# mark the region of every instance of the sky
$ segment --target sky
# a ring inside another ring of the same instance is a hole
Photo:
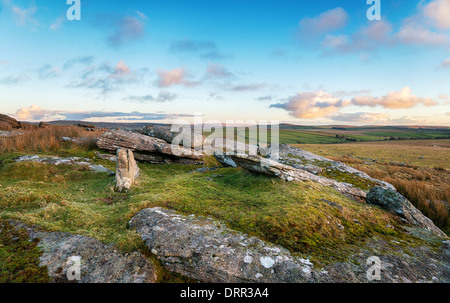
[[[450,0],[379,0],[381,20],[368,20],[367,11],[373,6],[365,0],[276,0],[209,0],[133,1],[81,0],[80,20],[68,20],[67,11],[73,5],[64,0],[0,0],[0,112],[22,121],[42,121],[67,120],[169,123],[179,118],[190,120],[196,114],[201,114],[204,121],[268,120],[307,125],[450,125]]]

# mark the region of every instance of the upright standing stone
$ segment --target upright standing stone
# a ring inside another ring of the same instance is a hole
[[[131,150],[122,149],[118,149],[117,152],[116,177],[116,183],[115,190],[118,192],[124,192],[128,191],[135,182],[135,178],[139,177],[139,169],[134,158],[133,153]]]

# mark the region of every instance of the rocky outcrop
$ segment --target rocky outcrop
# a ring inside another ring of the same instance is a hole
[[[279,162],[303,170],[305,170],[313,174],[321,176],[326,173],[330,175],[334,175],[338,178],[343,175],[348,179],[355,179],[361,181],[358,183],[367,184],[373,184],[373,187],[377,185],[387,189],[395,190],[395,188],[390,184],[386,182],[372,178],[365,173],[347,165],[341,162],[335,161],[329,159],[295,147],[285,144],[278,144],[278,150]],[[366,187],[364,191],[368,191]]]
[[[96,172],[102,172],[107,173],[114,176],[114,172],[108,169],[101,165],[92,164],[90,159],[86,158],[76,157],[68,157],[64,158],[60,157],[41,157],[36,155],[34,156],[21,156],[14,161],[19,162],[27,162],[27,161],[39,163],[59,166],[60,165],[83,165],[88,167],[91,171]]]
[[[430,231],[435,233],[446,238],[446,234],[437,227],[435,225],[430,219],[425,216],[418,210],[413,206],[409,200],[399,193],[395,191],[386,189],[379,187],[374,187],[369,192],[366,199],[368,203],[379,206],[384,209],[398,216],[407,220],[411,224]]]
[[[182,215],[170,210],[159,208],[141,210],[129,223],[139,233],[149,249],[164,264],[167,269],[204,282],[228,282],[294,283],[302,282],[323,283],[364,283],[371,282],[367,274],[372,264],[367,261],[378,254],[381,282],[397,283],[414,282],[450,282],[450,246],[448,242],[421,229],[411,228],[408,233],[421,238],[427,245],[416,246],[412,245],[405,248],[404,244],[393,240],[389,241],[379,238],[368,239],[364,245],[358,246],[358,251],[345,253],[344,260],[321,267],[313,264],[310,260],[295,256],[284,248],[227,228],[223,223],[209,218]]]
[[[117,149],[116,174],[116,180],[115,191],[120,192],[127,192],[135,182],[135,179],[139,177],[139,168],[134,158],[132,150]]]
[[[204,155],[197,155],[191,150],[185,149],[181,147],[174,147],[164,140],[141,134],[120,130],[111,130],[104,133],[97,143],[98,147],[104,150],[115,153],[119,149],[128,149],[133,151],[135,158],[140,161],[144,161],[157,164],[164,163],[200,164],[203,164]]]
[[[212,139],[208,137],[205,141],[205,150],[209,150],[209,154],[228,154],[234,154],[258,155],[260,151],[259,146],[254,144],[248,144],[244,142],[226,139],[227,138],[216,138]]]
[[[170,127],[166,126],[152,125],[148,125],[143,128],[143,134],[153,137],[161,139],[169,143],[172,143],[176,137],[182,138],[182,145],[186,140],[190,141],[192,150],[193,149],[202,147],[206,137],[201,134],[196,134],[193,130],[189,136],[183,136],[183,133],[176,132],[172,132]]]
[[[92,124],[80,123],[76,126],[83,128],[87,131],[95,131],[96,127],[96,126]]]
[[[222,224],[211,219],[180,215],[172,211],[160,208],[141,210],[130,222],[130,226],[136,229],[150,250],[170,270],[203,282],[217,283],[274,282],[307,282],[311,280],[312,263],[308,260],[299,259],[294,257],[285,249],[227,228]]]
[[[0,131],[10,131],[12,130],[21,128],[21,123],[19,122],[15,119],[5,115],[1,114],[0,115]]]
[[[107,160],[113,162],[117,162],[117,156],[115,155],[107,154],[103,154],[97,151],[95,151],[95,156],[100,159],[105,160]]]
[[[98,140],[98,138],[94,137],[81,137],[77,138],[65,137],[61,137],[61,140],[64,142],[69,142],[74,143],[78,145],[91,145],[91,144],[95,146]]]
[[[216,159],[223,164],[234,167],[241,167],[250,171],[276,177],[289,182],[294,181],[312,181],[323,185],[332,187],[343,194],[357,200],[361,200],[366,198],[366,192],[349,184],[340,182],[327,178],[315,175],[307,171],[302,170],[258,156],[251,156],[244,154],[238,154],[229,156],[221,155],[215,155]]]
[[[49,275],[54,282],[59,283],[73,282],[86,283],[152,283],[157,280],[156,269],[152,262],[138,252],[126,253],[122,253],[114,249],[112,245],[107,245],[95,239],[89,237],[67,233],[57,232],[45,232],[35,227],[31,227],[15,222],[10,222],[18,228],[23,228],[28,231],[30,238],[40,240],[38,245],[42,250],[42,255],[40,258],[40,266],[47,266]],[[80,260],[80,280],[69,281],[67,272],[71,273],[71,269],[75,264],[73,256]]]

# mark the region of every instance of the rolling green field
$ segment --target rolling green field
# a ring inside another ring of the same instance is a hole
[[[450,128],[444,127],[426,127],[422,128],[414,127],[333,127],[323,127],[301,126],[286,124],[280,124],[279,143],[290,144],[332,144],[361,142],[384,141],[413,140],[450,139]],[[271,133],[269,128],[267,136],[267,140],[260,138],[260,142],[272,142]],[[239,135],[235,132],[240,141],[244,141],[244,136]],[[245,138],[248,142],[249,133],[246,129]],[[204,133],[208,136],[211,133]]]

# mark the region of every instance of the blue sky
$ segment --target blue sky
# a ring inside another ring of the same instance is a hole
[[[81,0],[81,21],[68,21],[66,15],[69,6],[65,0],[0,0],[0,111],[22,120],[33,121],[64,119],[82,119],[90,121],[116,121],[169,122],[178,117],[189,117],[198,112],[203,114],[205,120],[274,120],[309,125],[337,124],[380,125],[428,124],[450,125],[450,0],[408,1],[381,0],[381,21],[368,21],[366,13],[369,8],[365,0],[281,1],[150,1],[119,1]]]

